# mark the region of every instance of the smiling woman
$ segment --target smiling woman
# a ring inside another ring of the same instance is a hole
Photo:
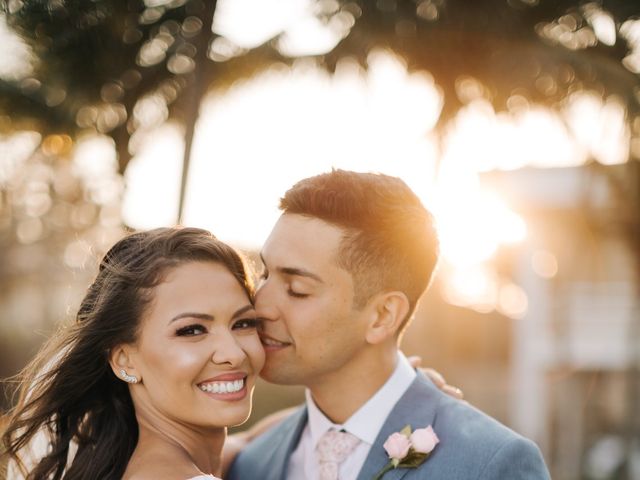
[[[141,434],[146,430],[151,431],[163,425],[170,429],[174,420],[201,427],[214,427],[236,425],[246,420],[250,407],[250,393],[263,362],[263,350],[258,339],[256,327],[258,323],[248,295],[224,265],[205,261],[199,261],[179,265],[172,268],[153,292],[154,299],[143,319],[138,339],[133,343],[124,343],[111,350],[111,366],[115,373],[124,370],[142,382],[130,388]],[[133,456],[128,471],[139,464],[144,468],[145,460],[144,450],[137,449]],[[141,436],[140,448],[146,440]],[[167,413],[174,417],[167,422]]]
[[[82,302],[74,324],[64,329],[38,356],[23,373],[20,400],[12,413],[2,441],[11,460],[13,473],[28,478],[199,478],[221,473],[220,457],[227,426],[243,423],[249,415],[254,382],[264,362],[264,352],[257,333],[258,322],[253,307],[253,285],[240,255],[204,230],[189,228],[165,228],[129,235],[115,244],[103,258],[96,278]],[[50,445],[49,455],[32,455],[31,447],[44,437]]]

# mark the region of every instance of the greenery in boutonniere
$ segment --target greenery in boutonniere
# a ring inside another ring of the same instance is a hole
[[[373,480],[380,480],[389,471],[396,468],[416,468],[428,459],[439,440],[433,429],[430,425],[425,428],[416,429],[412,434],[411,425],[407,425],[399,432],[393,433],[388,437],[383,446],[390,459],[389,463],[379,472],[376,475]]]

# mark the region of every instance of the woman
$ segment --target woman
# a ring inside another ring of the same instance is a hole
[[[74,325],[66,329],[38,355],[23,374],[21,395],[3,438],[5,449],[29,479],[147,479],[210,479],[221,472],[221,454],[227,427],[244,422],[250,413],[254,382],[264,362],[264,352],[257,333],[258,322],[252,304],[253,286],[242,258],[233,249],[214,238],[208,231],[191,228],[165,228],[130,235],[116,243],[102,260],[96,278],[82,302]],[[50,453],[30,466],[20,462],[19,454],[44,427],[51,440]]]

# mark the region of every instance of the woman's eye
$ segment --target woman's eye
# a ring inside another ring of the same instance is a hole
[[[241,319],[235,322],[233,326],[233,329],[247,330],[252,329],[257,329],[261,324],[261,320],[253,318],[247,319]]]
[[[176,333],[177,336],[193,336],[203,334],[207,332],[206,328],[197,324],[186,326],[177,330]]]

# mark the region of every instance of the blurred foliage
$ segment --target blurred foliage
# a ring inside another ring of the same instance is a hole
[[[173,106],[172,114],[179,118],[190,118],[194,115],[188,98],[203,95],[193,84],[213,62],[206,61],[207,47],[216,2],[190,1],[154,2],[165,5],[147,8],[142,1],[28,1],[16,6],[17,11],[9,14],[10,23],[32,47],[37,60],[34,75],[15,84],[4,82],[1,87],[4,91],[2,110],[12,113],[9,122],[19,127],[22,121],[34,124],[37,131],[48,133],[75,133],[88,129],[113,136],[122,172],[130,159],[129,142],[136,129],[152,127],[134,119],[134,108],[148,95],[156,93],[170,106],[179,97],[183,102]],[[188,85],[190,89],[187,96],[181,91]],[[166,119],[162,116],[150,120],[160,122]]]
[[[74,138],[83,131],[95,131],[113,137],[121,174],[137,149],[136,135],[172,118],[185,126],[185,144],[180,210],[181,213],[192,143],[201,102],[208,89],[220,88],[279,61],[290,63],[296,59],[283,54],[282,41],[288,34],[285,28],[261,46],[248,50],[228,44],[235,54],[219,55],[213,47],[219,36],[212,30],[217,1],[189,0],[5,0],[2,8],[12,28],[28,41],[36,58],[34,75],[15,81],[0,81],[0,131],[9,132],[28,128],[47,134],[67,134]],[[574,91],[587,90],[618,97],[627,110],[634,137],[640,137],[639,97],[640,46],[637,21],[640,5],[622,0],[595,2],[560,0],[378,0],[372,1],[324,0],[309,2],[309,7],[327,28],[341,32],[342,40],[329,52],[316,58],[331,72],[342,58],[352,58],[364,65],[372,48],[387,47],[406,59],[410,70],[426,70],[433,76],[445,99],[438,125],[441,131],[462,106],[478,96],[491,101],[497,111],[509,110],[515,100],[556,107]]]
[[[61,136],[50,135],[37,147],[38,138],[32,139],[33,151],[26,160],[14,169],[0,168],[0,177],[5,174],[0,192],[0,377],[5,378],[15,374],[23,367],[62,321],[71,319],[80,299],[96,270],[98,260],[110,245],[124,233],[120,213],[120,201],[123,182],[115,170],[107,168],[97,176],[81,169],[70,157],[71,140]],[[9,405],[10,384],[3,382],[0,389],[0,408]]]
[[[150,127],[149,122],[163,122],[167,116],[149,119],[135,113],[145,106],[141,102],[156,93],[170,108],[167,114],[185,123],[187,138],[196,120],[200,101],[208,88],[221,86],[277,61],[293,61],[279,51],[279,42],[286,30],[261,47],[247,51],[227,62],[211,53],[210,45],[219,36],[211,32],[216,1],[188,0],[119,0],[10,0],[3,5],[11,26],[31,45],[37,59],[34,75],[16,82],[0,82],[2,120],[0,127],[5,131],[16,130],[27,124],[44,133],[76,133],[89,128],[113,136],[123,172],[131,156],[131,137],[138,129]],[[627,70],[622,63],[633,47],[620,33],[625,21],[638,17],[640,5],[622,0],[599,2],[540,0],[423,0],[325,1],[311,2],[319,19],[328,25],[342,24],[346,36],[333,50],[318,58],[331,71],[344,56],[354,58],[364,64],[371,48],[386,46],[406,59],[410,69],[429,70],[443,91],[445,100],[440,122],[443,126],[472,95],[482,95],[493,102],[497,110],[506,109],[511,96],[518,93],[532,102],[552,105],[580,88],[618,96],[628,108],[631,121],[638,110],[638,75]],[[615,29],[612,45],[599,40],[594,29],[594,15],[610,16]],[[472,78],[480,83],[464,82]]]
[[[480,95],[492,101],[497,111],[508,109],[508,100],[514,94],[521,94],[531,102],[549,105],[562,101],[568,94],[581,89],[594,90],[604,95],[617,94],[632,114],[638,111],[639,77],[622,66],[622,62],[631,49],[619,32],[624,21],[640,14],[640,5],[625,1],[586,2],[559,0],[483,0],[471,2],[448,0],[401,1],[380,0],[376,2],[363,2],[360,15],[348,37],[326,57],[331,66],[341,58],[348,55],[364,60],[363,55],[374,45],[384,45],[406,58],[411,69],[423,69],[429,71],[444,91],[445,101],[440,123],[446,123],[468,99],[463,82],[469,76],[481,83]],[[597,12],[609,12],[616,43],[607,46],[595,36],[592,17]]]

